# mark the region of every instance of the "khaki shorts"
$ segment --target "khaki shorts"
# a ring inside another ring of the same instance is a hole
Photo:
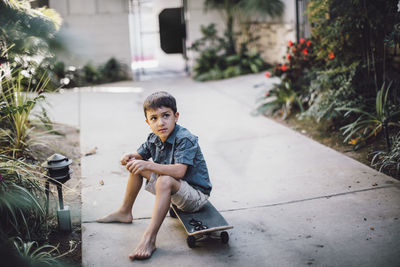
[[[171,202],[179,209],[183,211],[190,212],[195,212],[202,208],[207,202],[209,196],[196,189],[191,186],[184,180],[180,180],[180,188],[176,193],[171,196]],[[151,173],[150,180],[146,182],[145,189],[155,195],[156,190],[155,187],[157,179],[159,175],[154,173]]]

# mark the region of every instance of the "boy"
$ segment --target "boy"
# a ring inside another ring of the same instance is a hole
[[[205,205],[210,194],[212,187],[209,178],[207,167],[198,143],[197,138],[186,129],[176,124],[179,117],[177,110],[175,98],[167,92],[157,92],[147,97],[143,105],[146,121],[153,133],[149,135],[146,142],[140,146],[136,153],[124,154],[121,159],[121,164],[125,166],[130,173],[128,182],[123,202],[118,210],[96,221],[105,223],[116,222],[131,223],[133,219],[132,214],[132,207],[142,185],[143,178],[147,179],[145,189],[156,195],[156,199],[150,223],[135,250],[129,255],[129,259],[149,259],[156,248],[156,235],[169,209],[171,201],[180,209],[189,212],[195,212]],[[150,157],[154,161],[147,161]]]

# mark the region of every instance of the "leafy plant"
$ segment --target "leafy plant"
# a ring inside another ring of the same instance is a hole
[[[21,238],[17,237],[18,238],[14,238],[13,244],[20,257],[22,257],[29,266],[39,266],[43,267],[47,266],[49,267],[58,266],[60,267],[65,265],[58,260],[61,256],[58,247],[50,245],[45,245],[39,246],[38,242],[32,241],[24,242]]]
[[[29,0],[5,0],[0,2],[0,72],[8,72],[14,68],[20,68],[33,75],[37,72],[36,69],[40,66],[42,62],[51,57],[57,51],[64,50],[63,46],[57,37],[57,33],[60,28],[62,20],[60,16],[56,11],[44,7],[35,9],[31,7]],[[28,82],[35,85],[38,80],[32,79]],[[41,77],[43,73],[49,74],[47,72],[37,73]]]
[[[24,77],[22,71],[17,70],[11,74],[11,77],[2,77],[1,86],[1,98],[0,115],[1,113],[0,123],[5,126],[5,127],[0,130],[0,143],[2,144],[1,153],[11,153],[14,158],[20,156],[29,145],[29,135],[32,129],[29,126],[29,118],[36,103],[44,99],[42,93],[47,84],[49,79],[42,76],[42,78],[35,87],[31,88],[30,83],[26,89],[21,83],[21,82]]]
[[[309,91],[310,75],[313,75],[312,67],[316,65],[313,54],[313,46],[310,40],[302,39],[297,44],[291,41],[288,42],[287,50],[287,54],[283,63],[277,64],[273,67],[272,72],[267,72],[266,75],[268,78],[272,76],[280,77],[281,80],[280,85],[275,85],[274,88],[265,95],[265,103],[260,106],[261,110],[265,108],[272,111],[273,114],[279,110],[283,113],[282,119],[286,119],[291,112],[293,107],[298,107],[301,112],[304,112],[304,106],[308,105],[309,95]],[[267,99],[272,97],[274,100]]]
[[[381,90],[378,91],[375,102],[375,110],[372,112],[365,111],[361,109],[357,108],[340,108],[336,110],[341,111],[347,111],[344,115],[345,118],[352,114],[358,115],[358,118],[353,122],[341,128],[345,137],[344,142],[348,142],[358,148],[360,144],[364,142],[373,136],[377,136],[382,130],[387,131],[386,126],[389,121],[395,116],[400,113],[400,110],[394,111],[390,110],[388,104],[388,96],[392,83],[388,84],[387,88],[385,84],[382,85]]]
[[[226,49],[227,41],[223,38],[219,37],[215,28],[215,24],[211,24],[207,26],[201,26],[203,37],[195,41],[191,47],[192,50],[198,53],[198,57],[196,59],[196,63],[193,69],[194,73],[193,78],[200,81],[222,79],[249,73],[258,72],[267,67],[266,63],[261,58],[260,53],[254,48],[248,50],[246,44],[243,44],[239,53],[230,55]]]
[[[42,239],[46,239],[48,231],[46,213],[44,209],[44,190],[39,181],[41,174],[33,166],[22,161],[11,158],[4,155],[0,154],[0,234],[1,238],[18,235],[29,240],[36,238]]]
[[[86,82],[90,84],[96,84],[101,79],[101,75],[99,70],[91,63],[87,63],[87,64],[83,66],[82,70],[83,74],[83,77]]]
[[[399,176],[400,174],[400,130],[392,139],[392,144],[393,144],[390,150],[388,151],[383,150],[374,152],[373,155],[374,155],[371,161],[371,165],[377,169],[381,172],[386,170],[389,174]]]
[[[343,121],[342,113],[338,111],[339,108],[350,107],[361,107],[365,106],[365,99],[361,94],[357,94],[353,85],[353,81],[356,76],[356,72],[359,62],[355,62],[348,66],[340,66],[323,70],[313,70],[310,74],[314,75],[307,90],[307,97],[305,97],[305,101],[308,108],[301,116],[312,117],[318,122],[322,120],[334,122],[335,121]]]
[[[100,72],[102,76],[102,79],[107,82],[113,82],[127,79],[126,67],[117,60],[115,58],[111,58],[104,64],[105,65],[100,67]]]
[[[190,48],[192,50],[198,53],[198,57],[196,58],[196,62],[193,68],[194,74],[194,78],[201,81],[213,79],[218,79],[222,78],[222,67],[223,69],[222,57],[224,53],[225,40],[218,36],[216,28],[214,23],[212,23],[207,26],[201,26],[201,32],[203,36],[199,39],[194,42]]]
[[[400,23],[394,24],[393,31],[391,32],[386,36],[384,41],[386,46],[391,47],[395,47],[397,43],[398,45],[400,42]]]
[[[274,114],[278,112],[282,112],[282,119],[286,119],[290,114],[294,106],[298,107],[303,112],[303,108],[301,102],[296,92],[292,88],[289,82],[278,84],[271,90],[266,93],[265,96],[259,99],[260,104],[257,108],[258,113],[263,114]]]

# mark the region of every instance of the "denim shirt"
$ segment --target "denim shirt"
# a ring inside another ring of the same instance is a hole
[[[137,152],[145,160],[152,159],[155,163],[164,164],[173,164],[180,163],[188,166],[186,173],[182,179],[186,181],[194,188],[199,190],[205,194],[210,195],[212,187],[209,177],[207,166],[200,148],[198,144],[198,137],[192,134],[185,128],[176,124],[173,131],[164,143],[161,140],[157,135],[153,133],[149,134],[147,141],[140,146]]]

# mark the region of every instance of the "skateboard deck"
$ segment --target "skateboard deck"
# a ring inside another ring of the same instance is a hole
[[[195,246],[196,238],[197,236],[210,235],[214,232],[222,231],[220,237],[222,243],[228,243],[229,237],[228,233],[225,230],[233,228],[218,211],[208,200],[204,207],[198,211],[194,213],[183,212],[173,205],[171,206],[170,213],[171,217],[178,218],[184,227],[188,235],[187,242],[190,248]]]

